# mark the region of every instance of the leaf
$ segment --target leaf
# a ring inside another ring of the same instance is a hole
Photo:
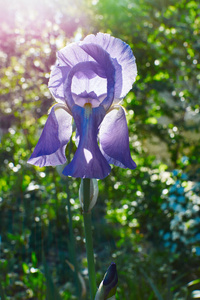
[[[6,298],[3,288],[1,284],[1,281],[0,283],[0,299],[2,300],[6,300]]]
[[[83,299],[86,295],[87,290],[86,289],[86,284],[84,279],[80,272],[78,272],[78,277],[81,285],[82,291],[81,296]],[[71,264],[67,259],[66,262],[69,266],[72,271],[75,272],[75,268],[73,264]]]
[[[142,273],[149,284],[154,292],[155,295],[158,300],[163,300],[162,296],[161,295],[157,288],[151,279],[152,278],[149,278],[145,271],[142,269],[140,269],[141,273]]]
[[[35,268],[37,265],[37,258],[35,252],[32,252],[31,256],[33,265]]]
[[[192,286],[196,284],[200,283],[200,278],[189,282],[188,285],[188,286]]]
[[[29,267],[26,263],[22,263],[22,267],[25,274],[28,274],[29,272]]]
[[[153,124],[154,125],[158,123],[157,119],[153,117],[148,118],[145,122],[147,124]]]
[[[62,300],[62,299],[55,284],[54,283],[50,273],[46,262],[44,260],[44,266],[46,281],[46,299],[49,300]]]

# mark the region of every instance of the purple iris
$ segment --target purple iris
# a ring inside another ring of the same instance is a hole
[[[111,172],[110,163],[120,167],[133,169],[137,166],[130,156],[128,129],[124,109],[119,104],[131,88],[137,74],[137,70],[134,56],[130,47],[125,43],[119,39],[113,37],[108,34],[99,33],[96,35],[89,35],[81,42],[73,43],[58,51],[58,62],[52,71],[49,82],[49,88],[57,103],[52,107],[40,138],[28,162],[31,164],[42,167],[60,165],[66,163],[65,150],[66,146],[69,141],[72,134],[72,120],[73,118],[76,126],[76,136],[78,147],[72,160],[63,170],[64,175],[83,178],[97,178],[101,179],[107,176]]]

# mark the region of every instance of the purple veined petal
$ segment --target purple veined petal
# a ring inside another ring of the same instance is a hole
[[[61,67],[57,65],[58,66],[55,66],[51,72],[49,81],[48,86],[50,91],[56,100],[57,102],[61,102],[61,103],[65,102],[64,97],[64,91],[63,84],[67,77],[71,69],[69,66],[61,66]]]
[[[131,89],[137,75],[137,68],[134,55],[129,45],[117,38],[112,37],[108,34],[101,33],[97,33],[96,36],[92,34],[87,36],[82,42],[81,44],[88,44],[92,43],[100,45],[105,51],[109,53],[112,58],[116,60],[114,64],[116,69],[116,77],[115,98],[119,99],[124,97],[129,91]],[[120,88],[120,81],[122,77],[122,85]],[[120,67],[118,67],[121,66],[121,70]]]
[[[136,164],[132,159],[130,154],[128,129],[124,109],[118,105],[118,109],[112,109],[105,117],[100,127],[99,136],[100,143],[102,152],[109,164],[113,164],[120,167],[125,168],[136,169]]]
[[[40,167],[47,166],[53,166],[63,164],[66,162],[65,151],[66,146],[71,136],[72,132],[72,116],[59,104],[55,104],[52,108],[39,140],[28,162],[29,163]]]
[[[106,75],[107,81],[107,95],[105,99],[101,103],[106,111],[109,109],[113,102],[114,98],[114,94],[115,90],[114,91],[115,85],[115,68],[112,61],[110,56],[103,48],[98,45],[92,44],[82,44],[84,45],[79,46],[93,58],[97,61],[99,65],[103,68]],[[102,91],[102,95],[104,93],[103,89]]]
[[[94,108],[90,108],[88,109],[75,105],[72,110],[73,115],[78,131],[80,138],[77,150],[74,156],[72,161],[63,169],[63,175],[84,178],[93,178],[102,179],[106,177],[110,173],[111,169],[107,161],[100,151],[97,141],[98,128],[105,114],[105,109],[101,106]]]
[[[107,78],[109,78],[108,86],[105,89],[105,82],[100,82],[100,78],[95,77],[96,81],[97,82],[90,82],[91,86],[95,87],[95,92],[97,88],[101,88],[101,91],[97,94],[105,94],[106,89],[108,94],[108,88],[115,86],[114,87],[115,98],[111,100],[107,99],[106,99],[104,103],[118,103],[120,100],[115,97],[119,97],[121,93],[122,89],[122,68],[120,64],[118,63],[116,59],[112,59],[110,55],[103,48],[98,45],[92,44],[84,44],[79,47],[81,47],[92,57],[101,65],[105,66],[104,67],[107,72]]]
[[[75,103],[72,94],[71,88],[73,76],[77,73],[82,74],[82,76],[86,81],[91,78],[91,80],[94,76],[98,76],[102,78],[107,78],[107,97],[103,100],[102,105],[105,101],[104,107],[105,105],[105,109],[108,109],[112,103],[114,96],[114,74],[111,75],[113,76],[107,77],[107,75],[109,74],[107,70],[104,65],[101,65],[94,61],[89,61],[85,62],[82,62],[73,67],[69,73],[67,79],[64,83],[64,92],[65,100],[67,104],[71,110]],[[114,67],[112,67],[112,70],[114,73]],[[108,67],[111,67],[109,64]],[[81,77],[81,75],[78,76]]]
[[[61,102],[65,101],[64,98],[64,90],[63,85],[67,78],[68,74],[73,67],[74,66],[81,62],[86,61],[93,60],[89,55],[78,46],[78,43],[73,43],[69,45],[68,45],[59,51],[57,53],[57,60],[58,58],[57,64],[53,69],[51,72],[48,86],[52,94],[55,98],[57,102]],[[78,80],[78,85],[76,85],[76,90],[77,94],[81,92],[81,83],[79,79]]]
[[[73,43],[58,51],[57,55],[58,61],[56,65],[51,72],[48,86],[52,94],[55,98],[57,102],[64,102],[64,90],[63,85],[67,78],[68,74],[73,67],[82,62],[91,61],[95,60],[87,54],[84,50],[79,47],[77,43]],[[80,72],[76,72],[74,79],[75,91],[77,95],[84,91],[86,86],[85,82],[88,81],[88,83],[92,79],[94,85],[95,80],[93,77],[97,75],[91,72],[87,74],[87,78]],[[99,77],[102,85],[102,82],[107,81]]]
[[[59,64],[59,68],[63,69],[64,68],[71,70],[73,67],[81,62],[91,61],[95,60],[90,56],[82,49],[79,47],[79,43],[74,43],[69,45],[62,49],[63,50],[58,51],[57,56]],[[102,93],[102,89],[106,94],[107,84],[107,80],[108,79],[97,76],[94,77],[89,79],[85,77],[83,77],[81,73],[77,72],[73,78],[71,89],[73,93],[78,94],[76,95],[80,94],[86,90],[88,93],[94,91],[99,97]],[[54,96],[57,99],[61,92],[63,97],[64,97],[63,83],[65,81],[66,77],[65,75],[61,80],[59,88],[53,90],[51,86],[51,91]],[[55,92],[57,92],[56,94],[55,96]]]
[[[78,43],[75,42],[68,45],[62,49],[57,52],[57,56],[58,60],[60,66],[68,66],[71,68],[77,64],[81,62],[92,60],[87,53],[80,48]]]

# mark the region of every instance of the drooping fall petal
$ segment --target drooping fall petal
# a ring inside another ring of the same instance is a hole
[[[80,137],[78,147],[72,161],[64,169],[62,174],[75,177],[88,178],[96,178],[101,179],[105,177],[110,173],[111,169],[107,161],[100,151],[97,141],[98,128],[105,114],[105,111],[102,106],[97,108],[93,108],[89,107],[83,108],[75,105],[73,109],[73,115]]]
[[[52,108],[39,140],[28,162],[28,163],[33,164],[40,167],[45,166],[53,166],[63,164],[66,162],[65,151],[66,146],[71,136],[72,132],[72,124],[71,126],[72,119],[71,115],[57,104]]]
[[[124,109],[119,106],[117,108],[110,111],[105,117],[102,123],[100,128],[99,137],[101,149],[109,164],[113,164],[120,167],[125,168],[136,169],[136,164],[132,159],[130,154],[128,129]]]

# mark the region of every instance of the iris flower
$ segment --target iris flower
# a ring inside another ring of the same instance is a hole
[[[68,45],[57,53],[58,62],[51,72],[49,83],[49,88],[57,103],[51,107],[49,115],[39,140],[28,162],[29,163],[40,167],[61,165],[66,163],[65,150],[72,134],[72,119],[74,119],[76,130],[77,149],[71,162],[63,170],[63,175],[84,178],[94,178],[101,179],[107,176],[111,172],[110,163],[120,167],[134,169],[136,166],[130,155],[128,130],[124,108],[119,104],[131,88],[137,74],[137,70],[134,56],[130,47],[125,43],[119,39],[113,37],[108,34],[99,33],[96,35],[89,35],[81,42],[73,43]]]

